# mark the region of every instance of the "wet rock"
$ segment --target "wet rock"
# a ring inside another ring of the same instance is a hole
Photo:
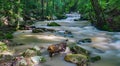
[[[55,32],[57,30],[53,29],[47,29],[48,32]]]
[[[35,66],[37,64],[45,62],[47,60],[42,56],[38,56],[28,57],[26,58],[22,56],[18,57],[15,57],[13,61],[12,62],[12,66]]]
[[[92,48],[96,51],[94,52],[100,53],[104,53],[106,52],[102,50],[95,47]]]
[[[38,54],[38,56],[41,55],[40,48],[36,46],[35,47],[27,49],[27,50],[23,52],[22,56],[27,57],[37,56]]]
[[[34,56],[32,57],[31,58],[32,62],[36,64],[40,63],[41,62],[45,62],[47,60],[42,56]]]
[[[66,37],[73,37],[73,35],[71,31],[65,30],[64,35]]]
[[[87,63],[88,60],[86,55],[78,54],[67,54],[64,59],[64,60],[69,62],[74,63],[80,66],[87,66],[88,62]]]
[[[31,29],[35,29],[37,27],[35,26],[30,26]]]
[[[82,39],[77,42],[79,44],[91,43],[93,41],[89,38],[85,38],[87,39]]]
[[[65,37],[69,37],[73,38],[74,37],[71,31],[65,30],[66,31],[62,30],[57,31],[55,32],[58,33],[60,35],[64,36]]]
[[[32,33],[36,33],[45,32],[53,32],[57,31],[53,29],[41,28],[36,28],[32,30]]]
[[[80,21],[80,19],[74,19],[74,21]]]
[[[24,57],[20,56],[22,57],[15,57],[11,65],[12,66],[27,66],[27,62]]]
[[[44,30],[37,28],[36,28],[32,30],[32,33],[39,33],[44,32]]]
[[[19,66],[27,66],[27,61],[25,59],[21,59],[18,63],[19,63]]]
[[[5,60],[9,61],[13,59],[13,56],[8,54],[9,55],[1,54],[0,55],[0,61],[5,61]]]
[[[91,57],[90,60],[91,62],[95,62],[101,60],[101,57],[99,56],[94,56],[96,57]]]
[[[52,23],[48,23],[47,26],[62,26],[60,25],[59,24],[55,22],[50,22]]]
[[[90,53],[89,51],[79,46],[75,45],[71,46],[70,47],[70,51],[71,49],[72,53],[77,54],[83,54],[88,56]]]
[[[19,25],[19,29],[22,30],[30,30],[32,28],[30,26],[26,25]]]

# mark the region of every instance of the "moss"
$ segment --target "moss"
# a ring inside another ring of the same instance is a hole
[[[71,51],[76,54],[83,54],[88,56],[90,52],[85,49],[81,47],[76,45],[75,43],[73,46],[69,46]]]
[[[24,51],[22,55],[22,56],[26,57],[30,57],[38,55],[39,57],[41,55],[40,48],[38,47],[32,47],[34,48],[30,48]]]
[[[84,60],[88,60],[87,57],[87,56],[80,54],[67,54],[64,59],[66,60],[64,61],[72,62],[73,63],[77,63],[75,64],[79,63]]]
[[[48,23],[47,26],[62,26],[60,25],[59,24],[55,22],[50,22],[52,23]]]
[[[91,62],[95,62],[101,60],[101,57],[99,56],[94,56],[96,57],[92,57],[90,58]]]
[[[39,29],[34,29],[33,28],[32,33],[36,33],[45,32],[43,30]]]

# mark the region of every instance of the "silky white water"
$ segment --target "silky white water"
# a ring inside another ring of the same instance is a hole
[[[85,44],[81,44],[81,46],[92,52],[92,55],[100,55],[102,59],[100,61],[93,63],[91,63],[91,66],[119,66],[120,64],[120,32],[110,32],[97,30],[94,26],[91,26],[90,22],[86,21],[74,21],[74,19],[76,19],[80,18],[80,16],[78,13],[76,17],[74,13],[72,14],[67,14],[68,18],[66,19],[60,20],[44,21],[40,21],[35,23],[34,25],[37,27],[42,27],[54,29],[59,31],[60,32],[56,32],[50,33],[52,32],[39,33],[35,33],[35,34],[30,31],[32,30],[28,30],[18,31],[14,33],[15,38],[13,40],[16,42],[23,43],[26,45],[14,47],[17,50],[21,50],[21,51],[26,48],[36,45],[41,46],[43,46],[47,48],[48,45],[57,43],[66,39],[69,39],[69,43],[71,42],[75,42],[81,39],[87,38],[91,38],[92,39],[92,43]],[[47,51],[46,51],[44,52],[43,53],[46,58],[47,58],[47,62],[42,65],[45,66],[75,66],[74,64],[70,63],[64,61],[63,56],[59,55],[55,56],[52,60],[49,59]],[[68,36],[64,37],[61,32],[65,30],[68,30],[72,32],[73,36],[74,37],[70,37]],[[56,22],[63,26],[57,27],[49,27],[45,25],[50,22]],[[99,52],[98,50],[102,51],[104,52]],[[97,49],[94,49],[95,48]]]

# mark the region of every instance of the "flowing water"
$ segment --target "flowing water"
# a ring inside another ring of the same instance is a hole
[[[76,42],[80,40],[81,39],[87,38],[91,38],[92,39],[92,43],[80,44],[80,46],[81,46],[92,52],[92,55],[100,55],[102,58],[103,59],[99,61],[94,63],[91,63],[91,66],[120,66],[120,32],[110,32],[97,30],[95,27],[91,26],[90,22],[86,21],[74,21],[74,19],[79,19],[80,17],[80,15],[76,13],[72,13],[74,14],[67,14],[65,15],[69,17],[66,19],[59,20],[45,21],[36,22],[34,25],[37,27],[42,27],[49,28],[57,30],[57,32],[52,32],[54,33],[49,32],[41,33],[33,33],[31,32],[33,31],[29,30],[18,31],[14,33],[15,38],[14,39],[13,38],[14,42],[22,43],[26,45],[13,47],[19,52],[22,51],[27,48],[37,45],[38,46],[43,46],[47,48],[49,44],[55,44],[66,39],[69,39],[69,43],[74,42]],[[43,54],[46,57],[47,61],[47,62],[42,65],[45,66],[76,66],[75,64],[69,63],[64,61],[64,56],[62,55],[58,55],[53,58],[52,59],[52,60],[49,59],[47,51],[44,51]],[[57,27],[49,27],[45,25],[50,22],[56,22],[63,26]],[[68,35],[67,36],[63,35],[63,32],[66,30],[71,31],[73,35],[72,37]]]

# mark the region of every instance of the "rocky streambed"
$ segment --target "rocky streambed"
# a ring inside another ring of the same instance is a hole
[[[33,33],[32,30],[21,30],[14,33],[14,37],[13,41],[16,43],[22,44],[23,45],[18,45],[10,48],[15,49],[16,53],[20,53],[24,51],[29,48],[31,48],[35,46],[42,47],[44,47],[44,50],[41,50],[42,56],[45,57],[46,61],[47,62],[37,65],[40,66],[76,66],[76,64],[72,64],[75,63],[77,63],[72,61],[67,62],[66,61],[68,61],[69,57],[73,57],[73,55],[69,54],[67,57],[65,53],[61,54],[55,55],[51,60],[47,51],[47,47],[52,44],[56,44],[59,43],[64,40],[67,39],[69,40],[68,44],[72,44],[76,43],[79,46],[89,51],[91,54],[90,56],[92,57],[99,56],[101,57],[99,61],[96,62],[92,61],[92,63],[88,63],[91,65],[89,66],[119,66],[120,62],[119,60],[120,58],[120,39],[120,32],[110,32],[97,30],[95,27],[91,26],[90,22],[86,21],[74,21],[74,19],[70,17],[70,18],[68,17],[67,19],[59,20],[45,21],[41,21],[37,22],[34,24],[32,25],[35,26],[37,28],[38,32]],[[55,22],[62,26],[50,26],[46,25],[49,23],[49,24],[52,22]],[[82,55],[79,55],[75,53],[75,56],[79,56],[77,58]],[[76,61],[79,59],[73,59],[72,60]],[[78,18],[79,17],[73,16],[72,17],[76,18],[74,17]],[[64,58],[68,58],[66,60],[65,62]],[[87,59],[86,58],[85,56],[83,60]],[[69,63],[69,62],[73,62],[73,63]],[[45,28],[44,30],[42,29]],[[80,61],[79,63],[81,63]],[[82,63],[84,63],[83,61]],[[98,58],[99,60],[99,57]]]

